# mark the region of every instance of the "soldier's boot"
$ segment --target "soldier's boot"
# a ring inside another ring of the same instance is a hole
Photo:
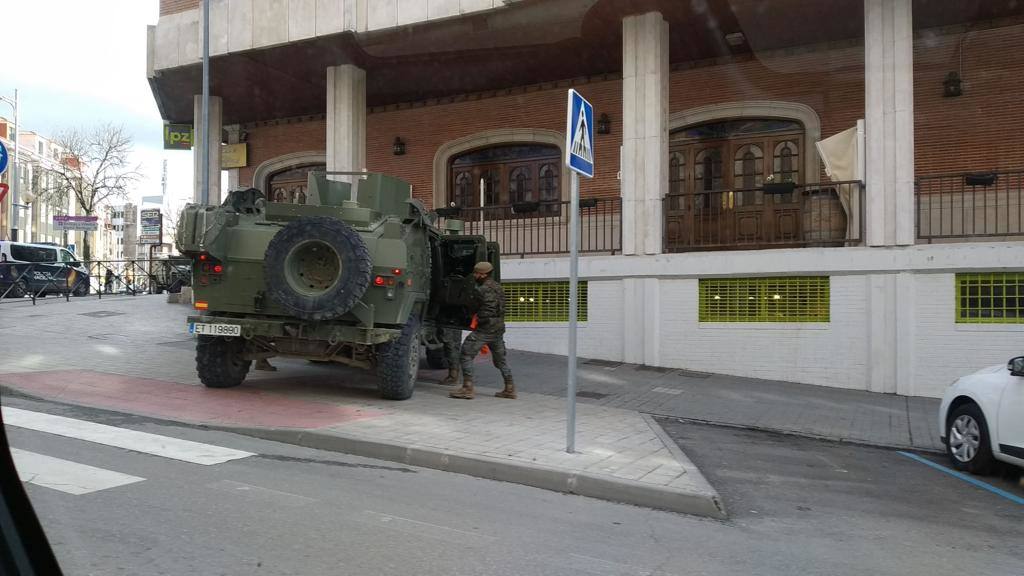
[[[468,377],[463,379],[463,383],[460,388],[450,393],[448,397],[460,399],[474,399],[474,388],[472,379]]]
[[[460,375],[460,369],[453,367],[449,367],[448,374],[441,382],[440,380],[440,385],[447,386],[452,386],[458,384],[459,379]]]
[[[269,361],[265,358],[261,358],[256,361],[255,368],[256,370],[267,371],[277,371],[277,368],[269,363]]]
[[[495,392],[495,396],[501,398],[514,399],[518,398],[515,391],[515,386],[512,377],[506,377],[504,380],[504,389],[496,393]]]

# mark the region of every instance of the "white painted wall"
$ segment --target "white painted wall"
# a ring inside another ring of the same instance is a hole
[[[623,335],[622,280],[588,282],[588,320],[578,324],[579,328],[577,346],[580,357],[622,361]],[[509,348],[540,353],[567,354],[567,323],[532,323],[511,323],[506,336],[506,344]],[[503,268],[508,264],[502,263],[503,281],[507,280]]]
[[[915,369],[910,395],[940,396],[946,387],[959,376],[991,365],[1004,364],[1010,358],[1024,354],[1024,325],[1003,325],[957,324],[955,320],[955,275],[951,273],[915,274],[914,288],[917,302],[915,327],[917,336],[914,343]]]
[[[836,276],[831,278],[831,323],[796,324],[757,323],[741,324],[698,322],[698,279],[661,280],[661,366],[757,378],[829,385],[844,388],[863,388],[866,375],[865,321],[866,285],[864,276]]]
[[[665,254],[654,256],[597,256],[581,258],[580,277],[588,282],[588,322],[581,324],[579,356],[584,357],[845,388],[937,397],[954,378],[1024,353],[1024,325],[991,326],[955,324],[955,271],[1024,270],[1023,242],[913,246],[902,248],[831,248],[730,252],[727,259],[720,253]],[[830,322],[817,324],[717,324],[697,322],[698,277],[802,275],[830,275]],[[513,349],[562,354],[566,353],[566,323],[510,323],[505,341]],[[502,264],[503,281],[566,280],[569,262],[564,257],[505,260]]]

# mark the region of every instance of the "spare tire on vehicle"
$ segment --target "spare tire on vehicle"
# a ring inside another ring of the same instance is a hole
[[[264,276],[269,296],[293,316],[314,321],[338,318],[351,310],[362,297],[371,282],[372,262],[367,247],[358,233],[345,222],[330,217],[303,217],[290,223],[281,229],[270,242],[265,253]]]

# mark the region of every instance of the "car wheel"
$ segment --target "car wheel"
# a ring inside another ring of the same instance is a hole
[[[24,280],[19,280],[14,282],[7,293],[8,298],[21,298],[25,297],[28,293],[28,288]]]
[[[947,451],[954,468],[976,474],[985,474],[991,471],[993,460],[989,435],[986,419],[977,404],[969,403],[960,406],[951,413],[947,421],[946,437]]]

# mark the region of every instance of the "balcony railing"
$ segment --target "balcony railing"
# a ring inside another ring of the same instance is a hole
[[[502,255],[513,256],[563,254],[569,252],[570,224],[570,203],[566,201],[550,202],[530,202],[508,205],[452,209],[446,210],[444,217],[464,220],[466,234],[479,234],[500,244]],[[580,253],[599,253],[613,254],[621,252],[621,202],[619,198],[584,198],[580,200],[579,249]]]
[[[864,187],[858,180],[814,185],[768,184],[761,188],[752,189],[688,192],[668,195],[664,198],[665,252],[725,249],[753,249],[812,246],[847,246],[860,244],[863,236]]]
[[[916,217],[916,232],[919,240],[927,243],[976,239],[1021,239],[1024,235],[1024,170],[986,173],[963,173],[918,177],[915,183]]]

